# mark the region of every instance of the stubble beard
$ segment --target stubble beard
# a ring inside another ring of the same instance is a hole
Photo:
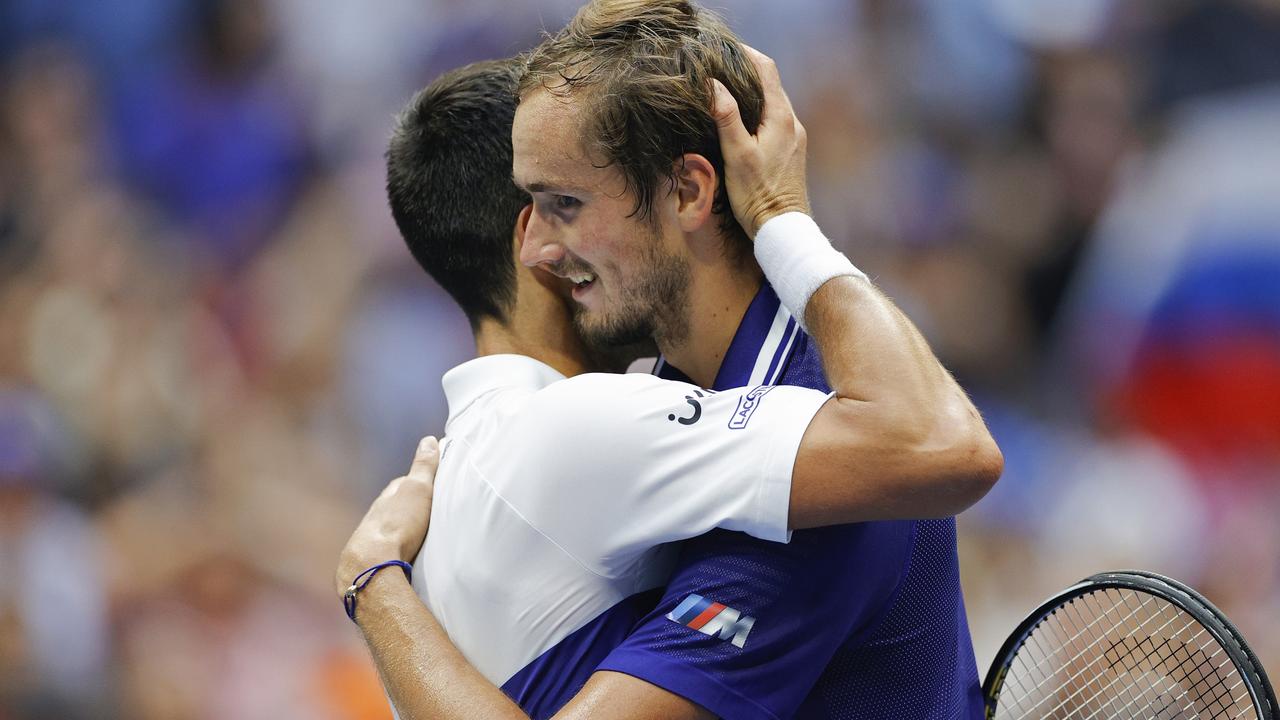
[[[644,256],[638,264],[637,274],[620,290],[620,297],[611,311],[602,316],[590,314],[575,306],[574,321],[581,338],[593,352],[616,355],[619,351],[634,355],[642,350],[652,350],[657,345],[681,345],[689,334],[688,303],[690,267],[684,258],[662,252],[657,229],[650,228],[645,239]]]

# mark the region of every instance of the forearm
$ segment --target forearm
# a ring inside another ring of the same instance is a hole
[[[842,399],[878,404],[890,412],[901,414],[904,422],[935,417],[939,411],[972,410],[963,391],[936,358],[923,337],[907,317],[881,292],[867,280],[854,277],[837,277],[823,284],[812,296],[805,311],[808,326],[819,351],[829,383],[836,396]]]
[[[797,318],[817,343],[827,377],[838,397],[869,402],[890,402],[905,412],[933,408],[940,398],[956,396],[959,389],[933,355],[922,336],[889,299],[879,292],[849,260],[835,249],[806,212],[790,211],[767,218],[754,237],[756,259],[784,305]]]
[[[722,83],[714,82],[714,112],[725,162],[725,180],[736,218],[754,241],[755,257],[784,305],[815,339],[835,399],[823,407],[807,428],[793,468],[789,517],[792,528],[875,519],[906,518],[953,514],[979,499],[999,477],[1003,460],[968,398],[932,354],[920,333],[848,260],[834,251],[807,215],[804,168],[807,136],[783,92],[774,62],[749,48],[767,98],[754,136],[745,129],[736,101]]]
[[[1002,460],[981,418],[962,389],[934,356],[921,334],[887,297],[863,278],[837,277],[820,286],[807,304],[806,317],[835,398],[826,405],[807,431],[795,466],[790,517],[792,528],[867,520],[948,516],[958,513],[984,495],[999,476]]]
[[[384,684],[402,720],[453,720],[470,718],[525,720],[528,716],[498,688],[477,671],[454,645],[442,627],[414,592],[402,573],[395,571],[380,572],[360,593],[356,617]]]

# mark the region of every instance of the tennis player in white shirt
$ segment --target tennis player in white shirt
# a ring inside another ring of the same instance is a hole
[[[876,364],[899,364],[900,403],[880,427],[868,427],[848,406],[862,402],[850,382],[870,354],[850,351],[863,341],[851,316],[869,311],[814,292],[834,277],[864,283],[866,277],[833,250],[807,216],[804,188],[804,136],[779,86],[766,87],[777,127],[764,120],[750,156],[725,149],[725,183],[741,192],[732,206],[764,209],[739,221],[760,242],[824,256],[822,275],[797,276],[805,262],[780,262],[772,284],[808,284],[812,305],[778,311],[783,326],[793,313],[808,318],[835,392],[771,385],[767,361],[756,370],[761,385],[718,392],[649,375],[597,373],[599,361],[574,332],[570,283],[521,265],[518,258],[529,213],[528,197],[512,185],[510,135],[517,67],[508,61],[474,65],[446,74],[417,96],[401,116],[388,155],[388,189],[397,224],[418,261],[461,305],[475,332],[478,358],[451,370],[443,380],[450,411],[430,508],[431,531],[420,551],[405,541],[404,524],[425,513],[421,478],[401,478],[378,499],[344,550],[336,578],[340,593],[350,596],[353,577],[387,560],[415,558],[411,593],[398,570],[382,571],[354,595],[354,618],[367,634],[392,630],[403,639],[406,622],[439,623],[482,677],[499,686],[574,633],[609,622],[610,614],[663,585],[671,564],[666,544],[722,527],[785,543],[790,529],[869,520],[953,515],[979,499],[999,476],[1000,456],[979,415],[904,317],[886,316],[901,351],[885,353],[878,338]],[[415,702],[411,665],[389,659],[379,666],[396,705]],[[714,222],[713,183],[689,208],[699,222]],[[436,451],[433,441],[424,441],[424,458]]]

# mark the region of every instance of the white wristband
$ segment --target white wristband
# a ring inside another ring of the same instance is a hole
[[[782,304],[806,331],[805,312],[809,299],[818,288],[834,277],[851,276],[866,279],[866,275],[856,268],[846,256],[834,248],[809,215],[799,212],[788,212],[769,219],[757,231],[754,246],[755,255],[765,275],[777,294]]]

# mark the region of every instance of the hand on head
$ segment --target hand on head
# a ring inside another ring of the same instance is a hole
[[[773,59],[744,44],[745,51],[755,66],[762,82],[764,102],[760,123],[755,135],[748,132],[742,121],[736,100],[720,81],[713,80],[713,112],[718,128],[720,143],[725,162],[725,182],[734,214],[748,235],[754,238],[761,225],[772,217],[791,211],[809,213],[805,172],[806,132],[796,116],[783,88]]]

